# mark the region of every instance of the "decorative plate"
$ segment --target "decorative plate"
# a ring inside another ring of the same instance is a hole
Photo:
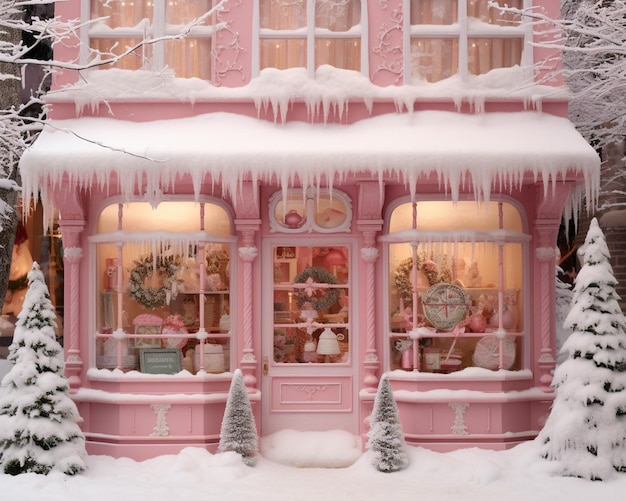
[[[436,328],[442,330],[451,330],[460,322],[465,319],[468,312],[469,298],[463,289],[455,285],[446,283],[442,283],[431,286],[424,294],[422,298],[422,303],[425,315],[428,321]]]
[[[479,340],[476,346],[473,357],[473,361],[476,366],[492,370],[498,370],[500,361],[500,341],[493,336],[485,336]],[[512,339],[507,337],[502,341],[503,359],[503,364],[502,369],[508,370],[512,367],[515,361],[516,353],[516,347],[515,343]]]

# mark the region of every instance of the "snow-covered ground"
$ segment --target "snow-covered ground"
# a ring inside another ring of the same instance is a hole
[[[410,465],[406,470],[393,473],[380,473],[370,465],[367,454],[357,455],[353,442],[341,431],[319,434],[284,431],[261,442],[263,455],[255,468],[245,466],[235,453],[213,454],[199,448],[187,448],[177,455],[164,456],[142,462],[103,456],[88,456],[86,473],[73,477],[55,473],[47,476],[25,474],[14,477],[0,473],[0,498],[4,501],[57,501],[114,501],[141,500],[162,501],[203,499],[271,501],[295,500],[300,501],[364,500],[477,501],[588,501],[592,499],[621,499],[626,491],[626,474],[616,474],[614,480],[594,482],[573,478],[563,478],[552,475],[555,464],[539,459],[536,444],[527,442],[508,451],[490,451],[473,448],[449,453],[437,453],[418,447],[409,447]],[[281,463],[303,464],[305,458],[314,458],[318,464],[343,462],[352,464],[344,468],[299,468]],[[0,359],[0,377],[8,370],[8,362]]]

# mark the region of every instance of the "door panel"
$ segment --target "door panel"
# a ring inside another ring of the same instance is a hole
[[[264,435],[286,428],[300,430],[344,429],[353,432],[358,430],[354,389],[354,365],[355,341],[350,335],[355,329],[350,298],[352,283],[350,272],[353,249],[352,241],[345,239],[332,241],[327,239],[298,239],[298,245],[286,245],[282,239],[268,239],[263,246],[264,265],[263,284],[263,353],[264,369],[262,379],[263,402],[262,431]]]

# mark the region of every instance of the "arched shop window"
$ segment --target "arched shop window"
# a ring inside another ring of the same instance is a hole
[[[208,200],[200,202],[170,200],[161,202],[155,208],[147,202],[108,205],[100,214],[95,235],[90,237],[96,272],[96,308],[95,363],[98,368],[116,368],[157,373],[171,373],[186,369],[193,373],[198,371],[221,372],[230,370],[229,357],[232,334],[230,321],[231,307],[230,287],[233,263],[231,258],[235,241],[232,231],[231,217],[224,207]]]
[[[516,205],[505,201],[492,201],[486,204],[469,201],[456,202],[427,200],[402,203],[392,210],[388,223],[388,232],[380,239],[387,244],[389,293],[388,298],[388,340],[390,368],[425,372],[448,373],[471,367],[517,370],[522,368],[525,331],[523,293],[526,277],[529,235],[524,232],[525,222]]]

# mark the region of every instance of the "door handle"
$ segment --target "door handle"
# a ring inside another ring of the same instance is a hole
[[[267,376],[268,372],[269,360],[267,354],[263,359],[263,375],[266,376]]]

